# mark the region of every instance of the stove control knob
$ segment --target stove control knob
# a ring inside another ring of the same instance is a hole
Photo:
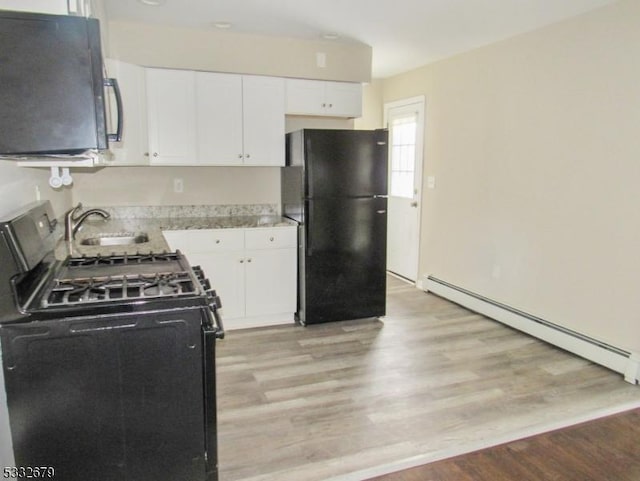
[[[214,307],[218,309],[222,308],[222,304],[219,296],[217,296],[216,291],[213,289],[209,289],[205,292],[207,292],[207,298],[209,299],[209,303],[211,307]]]

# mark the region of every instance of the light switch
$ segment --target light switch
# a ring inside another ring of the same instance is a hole
[[[177,193],[183,193],[184,189],[184,185],[183,180],[182,178],[174,178],[174,192]]]
[[[316,56],[317,67],[321,68],[325,68],[326,66],[326,53],[322,52],[318,52],[317,51]]]
[[[427,179],[427,188],[430,189],[435,189],[436,183],[435,176],[428,176]]]

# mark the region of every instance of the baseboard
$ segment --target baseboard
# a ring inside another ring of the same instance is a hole
[[[423,276],[423,290],[431,292],[518,330],[526,333],[624,375],[626,381],[636,385],[640,380],[640,355],[625,350],[598,340],[503,304],[431,276]]]

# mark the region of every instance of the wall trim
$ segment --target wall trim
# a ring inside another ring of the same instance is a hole
[[[626,381],[633,384],[640,382],[640,357],[639,353],[633,353],[538,317],[496,301],[429,275],[424,275],[423,280],[423,291],[431,292],[504,324],[516,329],[624,375]]]

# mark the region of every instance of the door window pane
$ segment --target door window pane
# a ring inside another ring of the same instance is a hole
[[[413,198],[414,194],[414,180],[417,130],[417,114],[414,113],[391,119],[390,125],[391,135],[391,160],[390,183],[390,195],[400,197]]]

